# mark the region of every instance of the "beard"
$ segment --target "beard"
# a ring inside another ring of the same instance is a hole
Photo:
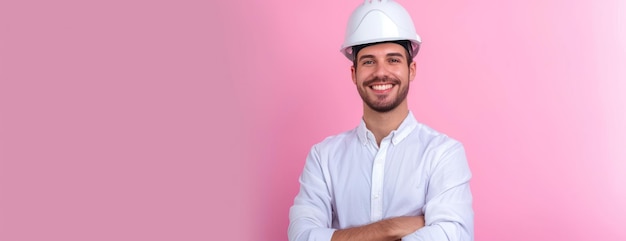
[[[358,88],[359,95],[360,95],[364,103],[373,110],[380,113],[385,113],[395,109],[398,106],[405,100],[408,94],[409,89],[409,85],[401,85],[401,81],[398,79],[394,79],[386,77],[381,79],[377,77],[370,80],[364,81],[361,88]],[[385,101],[388,97],[387,95],[383,96],[377,96],[370,98],[367,93],[367,89],[369,85],[376,82],[389,83],[400,88],[395,99]]]

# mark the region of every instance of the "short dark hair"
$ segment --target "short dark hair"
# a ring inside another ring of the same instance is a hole
[[[389,41],[370,43],[359,45],[353,46],[352,49],[353,57],[354,55],[353,62],[353,66],[356,70],[357,64],[357,56],[359,51],[366,47],[378,44],[385,43],[395,43],[400,45],[404,48],[406,53],[407,63],[409,65],[411,64],[413,60],[413,56],[410,55],[411,51],[410,51],[412,44],[409,40],[396,40],[394,41]]]

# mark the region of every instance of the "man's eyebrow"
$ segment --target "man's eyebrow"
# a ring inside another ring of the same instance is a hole
[[[404,55],[400,53],[396,52],[392,52],[394,53],[389,53],[385,56],[390,57],[394,56],[399,57],[404,57]]]
[[[375,58],[375,56],[373,55],[361,55],[363,56],[359,57],[359,61],[361,61],[366,58]]]

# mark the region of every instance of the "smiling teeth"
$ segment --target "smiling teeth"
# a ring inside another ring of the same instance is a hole
[[[393,85],[391,84],[387,84],[383,85],[374,85],[371,87],[375,90],[386,90],[392,88]]]

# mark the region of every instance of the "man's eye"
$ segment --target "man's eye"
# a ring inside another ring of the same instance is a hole
[[[368,65],[373,64],[373,61],[371,60],[365,60],[367,61],[363,61],[362,64],[364,65]]]
[[[393,63],[397,63],[402,62],[398,59],[393,58],[393,59],[388,60]]]

